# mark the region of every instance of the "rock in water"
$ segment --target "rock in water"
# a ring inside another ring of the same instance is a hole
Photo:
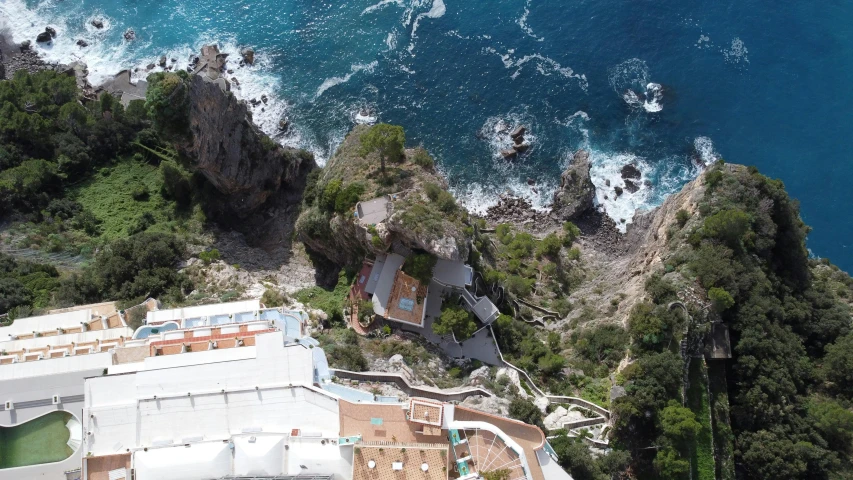
[[[519,143],[515,144],[512,146],[513,150],[514,150],[519,153],[522,153],[529,149],[530,145],[529,143],[525,142],[523,143]]]
[[[159,58],[159,62],[158,63],[160,67],[165,67],[167,63],[167,57],[164,55]]]
[[[642,176],[640,171],[635,165],[631,164],[627,164],[621,168],[621,175],[623,180],[632,179],[638,179]]]
[[[297,155],[295,150],[281,147],[270,147],[264,136],[252,122],[246,103],[225,92],[214,82],[205,81],[201,76],[195,75],[189,81],[189,120],[191,139],[178,147],[181,153],[194,160],[195,167],[223,195],[213,201],[214,210],[223,217],[231,215],[244,218],[253,212],[284,185],[293,185],[301,180],[308,171],[316,166],[311,156]]]
[[[593,207],[595,192],[595,188],[590,177],[590,168],[589,153],[584,150],[579,150],[573,155],[573,159],[570,165],[562,175],[559,189],[555,192],[552,210],[563,220],[569,220],[577,217]]]
[[[104,28],[104,24],[102,20],[97,18],[91,21],[91,25],[98,29],[100,29]]]
[[[21,52],[29,51],[31,46],[31,41],[29,40],[25,40],[20,44],[19,48]]]
[[[639,186],[635,183],[633,181],[625,179],[625,190],[626,190],[630,193],[634,193],[638,191],[639,190]]]
[[[501,154],[504,159],[512,159],[516,157],[517,153],[514,149],[508,149],[504,150],[501,150]]]
[[[614,189],[617,198],[623,194],[623,189],[619,186],[615,186]]]
[[[80,46],[82,48],[88,47],[88,43],[84,40],[81,39],[76,42],[76,45]]]
[[[49,26],[45,28],[45,32],[49,34],[51,38],[55,38],[57,35],[56,30],[53,28]]]
[[[248,48],[241,50],[241,55],[245,64],[249,65],[253,65],[254,61],[254,57],[255,53],[253,49],[249,48]]]
[[[52,41],[52,38],[49,32],[45,31],[38,34],[36,38],[36,42],[39,43],[48,43]]]
[[[131,41],[135,40],[136,36],[135,31],[132,29],[128,29],[124,32],[123,36],[126,41]]]
[[[514,139],[525,134],[527,129],[523,126],[519,126],[510,133],[510,137]]]

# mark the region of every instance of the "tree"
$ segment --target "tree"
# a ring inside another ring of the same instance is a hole
[[[677,479],[684,478],[688,472],[690,466],[687,460],[682,459],[678,453],[672,448],[668,448],[659,450],[653,462],[655,468],[659,474],[660,478],[665,479]]]
[[[385,175],[385,164],[386,160],[396,160],[400,159],[404,156],[405,134],[402,127],[382,123],[374,126],[361,136],[361,144],[360,155],[365,156],[373,152],[377,152],[380,158],[382,175]]]
[[[566,363],[565,359],[561,356],[555,353],[549,353],[538,360],[538,368],[544,375],[553,376],[560,374]]]
[[[568,221],[563,224],[564,235],[563,240],[565,245],[568,246],[572,244],[581,234],[580,229],[572,222]]]
[[[460,307],[446,307],[442,312],[439,319],[433,323],[433,332],[439,335],[446,335],[452,333],[458,341],[463,341],[471,337],[476,330],[477,326],[470,312]]]
[[[182,135],[187,132],[189,125],[189,89],[187,84],[188,74],[181,70],[176,73],[166,72],[159,72],[149,75],[147,79],[148,83],[145,106],[154,122],[155,126],[160,133],[170,135]]]
[[[554,233],[550,233],[540,241],[536,253],[538,257],[546,256],[547,257],[556,258],[561,250],[561,239]]]
[[[664,434],[676,443],[684,442],[693,438],[698,433],[701,428],[701,424],[696,420],[695,415],[690,409],[683,407],[671,400],[669,407],[668,405],[661,413],[661,426]]]
[[[826,354],[824,358],[824,368],[827,380],[833,383],[835,389],[848,395],[853,395],[853,333],[840,338],[834,343],[826,347]]]
[[[705,236],[718,239],[734,249],[739,248],[742,238],[750,228],[751,218],[747,213],[739,209],[732,209],[728,210],[722,210],[706,218],[704,224],[704,228]]]
[[[421,284],[428,285],[432,278],[435,265],[437,261],[436,257],[427,253],[421,253],[409,256],[404,263],[402,268],[403,272],[419,281]]]
[[[708,290],[708,296],[714,308],[718,312],[722,312],[733,306],[735,302],[733,298],[724,288],[713,287]]]
[[[849,452],[853,446],[853,413],[834,400],[830,399],[812,399],[807,406],[810,419],[823,438],[827,441],[829,447],[833,450],[843,452]]]

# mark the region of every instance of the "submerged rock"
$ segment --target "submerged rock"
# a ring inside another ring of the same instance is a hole
[[[593,207],[595,192],[595,188],[590,177],[590,169],[591,165],[588,152],[584,150],[578,150],[573,156],[571,164],[561,176],[560,188],[555,192],[552,208],[552,212],[556,213],[560,219],[565,220],[576,218]]]
[[[501,154],[504,159],[510,159],[514,158],[517,154],[516,150],[512,149],[507,149],[505,150],[501,150]]]
[[[136,36],[136,34],[134,30],[129,28],[124,32],[123,36],[126,41],[131,41],[135,40]]]
[[[100,29],[104,28],[104,23],[102,19],[96,18],[91,21],[91,25],[95,27],[96,29]]]

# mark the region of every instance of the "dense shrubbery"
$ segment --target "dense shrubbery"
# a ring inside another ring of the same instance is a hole
[[[849,372],[853,365],[853,343],[850,339],[850,277],[809,258],[804,245],[808,228],[800,219],[797,204],[788,197],[781,182],[764,177],[752,169],[725,169],[718,165],[705,174],[707,190],[699,206],[700,222],[689,222],[689,214],[678,212],[678,226],[693,225],[693,229],[682,234],[687,241],[668,267],[704,286],[713,310],[729,327],[733,349],[728,386],[737,475],[744,478],[827,478],[849,469],[851,415],[848,408],[853,397]],[[654,472],[661,477],[675,478],[685,475],[689,466],[686,433],[695,429],[689,415],[666,404],[673,399],[680,401],[680,378],[684,364],[676,353],[682,319],[665,308],[675,297],[673,285],[656,275],[646,285],[654,303],[638,305],[630,316],[629,328],[637,361],[623,372],[628,392],[612,406],[617,419],[613,431],[617,443],[634,450],[635,472]],[[643,449],[653,444],[662,446],[653,459]]]
[[[432,331],[439,335],[447,335],[453,333],[456,340],[461,342],[470,338],[477,329],[477,325],[471,313],[462,307],[449,306],[442,309],[441,315],[433,324]]]
[[[427,253],[418,253],[409,256],[405,261],[402,267],[403,272],[419,281],[423,285],[429,285],[433,275],[433,271],[437,261],[436,257]]]
[[[52,295],[59,285],[59,273],[55,267],[27,261],[21,261],[4,254],[0,253],[0,314],[9,313],[11,318],[26,316],[30,311],[48,306],[52,300]]]

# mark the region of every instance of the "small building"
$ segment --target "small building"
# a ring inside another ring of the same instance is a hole
[[[387,194],[368,201],[356,203],[356,216],[359,222],[362,226],[375,225],[385,220],[389,215],[391,208],[391,201]]]

